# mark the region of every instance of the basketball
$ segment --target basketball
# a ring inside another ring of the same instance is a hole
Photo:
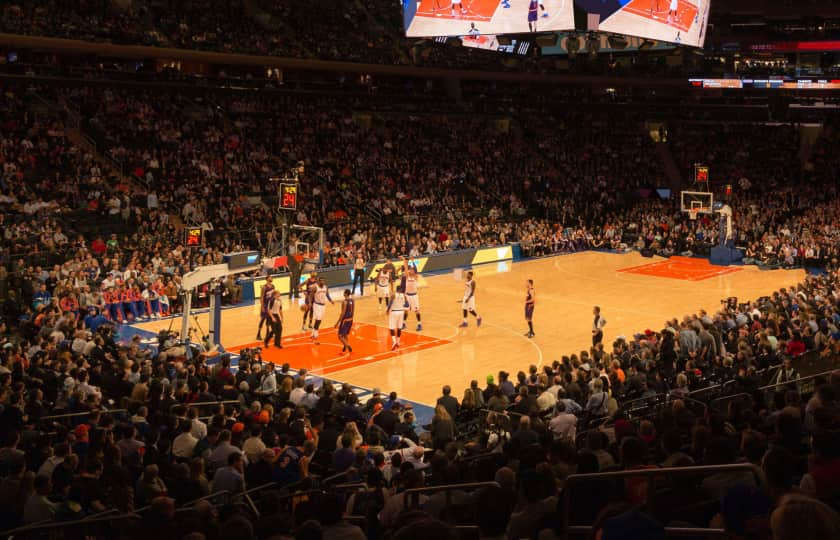
[[[306,304],[301,304],[300,306],[300,310],[303,312],[305,312],[307,308]]]

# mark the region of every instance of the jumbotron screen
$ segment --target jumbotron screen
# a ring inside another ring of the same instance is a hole
[[[589,30],[614,33],[673,43],[687,46],[702,47],[705,40],[711,0],[575,0],[576,4],[589,14]],[[597,23],[593,25],[593,17],[598,22]]]
[[[531,50],[531,41],[527,39],[516,38],[512,37],[505,39],[492,34],[490,35],[478,35],[462,36],[458,38],[462,46],[466,47],[506,53],[524,56]],[[435,38],[445,44],[449,38]]]
[[[466,36],[473,35],[518,34],[532,32],[541,32],[574,29],[574,11],[573,0],[403,0],[404,23],[407,37]]]

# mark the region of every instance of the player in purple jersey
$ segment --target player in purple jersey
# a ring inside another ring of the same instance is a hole
[[[350,289],[345,289],[344,294],[344,298],[341,309],[341,314],[334,327],[338,329],[338,337],[344,346],[341,353],[354,351],[348,342],[348,337],[353,325],[355,306]]]
[[[533,338],[535,336],[533,326],[533,317],[535,302],[535,292],[533,284],[533,279],[528,279],[526,286],[525,314],[525,318],[528,324],[529,330],[525,335],[529,338]]]
[[[530,0],[529,3],[527,16],[529,28],[529,32],[537,32],[537,25],[539,5],[539,0]]]
[[[261,333],[264,323],[268,329],[270,325],[268,305],[273,296],[274,287],[271,276],[266,276],[266,283],[263,288],[260,303],[260,321],[258,326],[258,330],[256,338],[258,341],[262,339]]]

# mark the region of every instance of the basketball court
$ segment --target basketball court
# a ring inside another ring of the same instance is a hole
[[[355,352],[343,355],[333,327],[339,315],[338,291],[333,293],[336,304],[328,307],[318,344],[313,343],[308,332],[301,332],[301,312],[297,305],[284,305],[284,327],[283,350],[270,348],[263,350],[263,359],[282,364],[287,362],[294,368],[306,368],[317,374],[362,387],[396,391],[402,398],[433,405],[443,384],[450,384],[458,399],[473,378],[483,386],[486,376],[504,370],[514,373],[590,347],[592,306],[599,305],[606,320],[605,343],[622,334],[631,340],[634,333],[662,329],[665,321],[704,309],[713,314],[720,308],[720,300],[734,295],[743,301],[756,298],[803,280],[804,270],[760,270],[753,266],[717,267],[701,259],[644,257],[637,253],[622,254],[588,251],[579,253],[519,262],[504,262],[475,266],[477,285],[477,310],[484,322],[479,329],[471,317],[468,328],[458,328],[461,318],[460,303],[465,285],[450,273],[425,277],[420,288],[423,332],[415,332],[415,317],[410,314],[401,347],[392,352],[385,311],[374,298],[372,286],[366,287],[366,297],[357,299],[355,327],[350,339]],[[231,351],[258,344],[255,339],[259,317],[257,305],[222,310],[222,344]],[[525,279],[534,279],[536,288],[535,339],[527,339],[523,310]],[[136,324],[139,329],[155,332],[170,325],[168,319]],[[192,318],[191,325],[207,329],[208,316],[205,312]]]
[[[600,21],[599,31],[620,33],[636,36],[643,36],[650,39],[679,43],[685,45],[702,46],[703,38],[702,32],[705,26],[709,8],[709,0],[678,0],[676,17],[669,13],[670,0],[631,0],[627,2],[620,2],[621,8]]]
[[[499,0],[462,0],[461,10],[456,3],[454,13],[451,0],[423,0],[417,3],[416,11],[408,29],[408,35],[416,37],[449,36],[460,36],[468,35],[472,22],[481,34],[529,33],[528,18],[528,2],[513,0],[506,4]],[[574,17],[572,7],[573,0],[542,0],[542,5],[546,8],[544,13],[541,9],[536,23],[538,31],[563,30],[574,28]]]

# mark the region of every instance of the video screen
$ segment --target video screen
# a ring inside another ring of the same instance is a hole
[[[403,0],[404,23],[407,37],[464,36],[508,34],[569,30],[574,28],[574,11],[573,0]]]
[[[591,15],[597,15],[601,17],[597,28],[592,28],[591,22],[589,30],[595,30],[639,37],[694,47],[702,47],[706,37],[706,30],[710,9],[711,0],[575,0],[578,6]]]
[[[462,46],[467,47],[519,55],[524,56],[528,54],[531,44],[530,40],[513,38],[500,40],[498,36],[494,35],[474,35],[470,36],[462,36],[460,39]]]

